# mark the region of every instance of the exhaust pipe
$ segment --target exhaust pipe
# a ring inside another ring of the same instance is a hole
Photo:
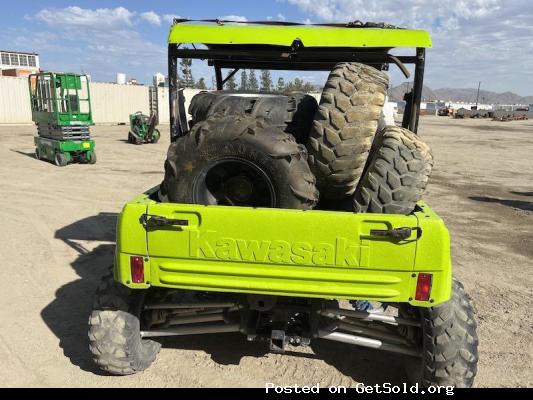
[[[350,344],[358,346],[387,351],[417,357],[421,357],[421,353],[411,347],[392,344],[383,342],[380,340],[363,337],[339,332],[332,332],[321,330],[319,330],[318,335],[319,338]]]

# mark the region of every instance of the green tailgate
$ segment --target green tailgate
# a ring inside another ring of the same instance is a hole
[[[410,216],[319,211],[309,211],[190,205],[152,202],[144,195],[126,205],[119,219],[118,230],[116,279],[132,288],[146,288],[153,286],[199,290],[305,297],[348,299],[371,299],[389,302],[409,302],[416,305],[427,306],[446,301],[450,297],[451,269],[448,231],[441,219],[421,202],[419,211]],[[413,301],[418,272],[433,273],[433,288],[430,302]],[[140,220],[146,212],[150,216],[158,216],[187,221],[188,226],[146,230]],[[414,228],[411,237],[405,240],[398,240],[371,235],[371,230],[387,230],[401,227]],[[130,256],[145,256],[144,283],[131,283]],[[422,229],[422,236],[417,238],[417,227]]]

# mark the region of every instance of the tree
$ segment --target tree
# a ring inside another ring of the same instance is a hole
[[[249,90],[248,76],[246,70],[242,70],[241,75],[241,80],[239,90],[241,91],[245,91]]]
[[[296,91],[302,91],[303,87],[303,80],[299,79],[300,78],[295,78],[294,81],[294,85],[293,90]]]
[[[260,77],[261,85],[261,91],[266,92],[270,92],[272,89],[273,84],[270,72],[269,70],[262,70],[261,73]]]
[[[289,81],[289,82],[285,87],[283,91],[283,93],[297,92],[306,92],[304,93],[315,91],[315,89],[314,85],[308,82],[303,81],[302,79],[296,78],[295,77],[294,81]]]
[[[197,89],[206,90],[207,88],[205,82],[205,78],[203,77],[201,77],[197,83],[196,86]]]
[[[280,77],[278,80],[276,90],[276,92],[283,93],[285,90],[285,82],[283,77]]]
[[[250,70],[248,86],[249,86],[249,90],[253,92],[257,92],[259,89],[257,78],[255,74],[255,70],[251,69],[253,70]]]
[[[308,82],[304,82],[303,86],[302,91],[307,92],[312,92],[316,91],[316,89],[314,85]]]
[[[195,86],[195,82],[192,73],[192,59],[184,58],[183,57],[180,61],[180,67],[182,75],[182,79],[180,79],[180,87],[190,88],[194,88]]]
[[[237,85],[236,80],[234,75],[229,79],[228,80],[226,84],[227,89],[231,91],[236,91],[237,89]]]

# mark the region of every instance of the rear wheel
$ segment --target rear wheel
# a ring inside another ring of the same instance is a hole
[[[159,343],[152,340],[142,339],[140,317],[147,291],[143,290],[133,290],[114,281],[112,272],[104,277],[97,291],[92,313],[89,320],[89,330],[88,334],[90,342],[89,348],[97,365],[103,370],[116,375],[127,375],[142,371],[149,367],[153,362],[161,347]]]
[[[240,116],[211,117],[195,126],[188,135],[179,139],[170,146],[165,164],[165,178],[161,188],[163,197],[177,203],[210,204],[277,208],[310,209],[314,207],[318,199],[318,193],[315,186],[315,179],[307,165],[305,148],[301,145],[297,144],[293,137],[270,125],[263,119]]]
[[[474,317],[474,312],[470,298],[459,281],[454,279],[452,283],[452,292],[451,299],[446,303],[430,308],[417,308],[407,305],[402,305],[400,312],[404,315],[419,319],[422,324],[421,328],[409,327],[405,332],[406,337],[422,348],[422,358],[410,358],[406,360],[406,371],[411,383],[417,383],[424,387],[437,386],[472,387],[477,371],[478,353],[478,339],[476,331],[477,326]]]
[[[152,141],[150,141],[154,144],[158,142],[161,136],[159,130],[155,129],[152,135]]]
[[[37,147],[35,150],[35,158],[38,160],[42,159],[41,158],[41,156],[39,148]]]
[[[57,152],[55,156],[55,164],[60,167],[63,167],[67,165],[68,164],[68,160],[65,154]]]

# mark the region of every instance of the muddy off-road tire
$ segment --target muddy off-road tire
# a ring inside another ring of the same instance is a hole
[[[471,301],[462,284],[454,279],[452,283],[452,296],[448,302],[431,308],[416,308],[406,305],[400,310],[401,314],[416,317],[422,321],[422,328],[412,328],[418,330],[409,332],[407,336],[422,345],[422,358],[407,358],[405,364],[407,375],[412,383],[418,383],[421,387],[438,386],[471,387],[477,372],[478,352],[478,339],[476,331],[477,326]]]
[[[195,125],[189,133],[170,145],[165,164],[165,177],[161,187],[160,197],[178,203],[231,205],[296,209],[312,209],[318,201],[318,193],[315,179],[310,170],[306,160],[307,154],[304,146],[297,143],[292,136],[269,124],[268,120],[242,116],[214,116]]]
[[[220,91],[218,92],[202,92],[194,97],[189,108],[193,125],[206,119],[216,114],[223,115],[235,115],[242,114],[260,118],[267,118],[271,124],[294,136],[298,143],[305,143],[309,136],[313,118],[318,107],[316,99],[304,93],[294,93],[287,95],[248,93],[237,93]]]
[[[377,134],[372,145],[372,149],[362,178],[353,197],[353,211],[360,213],[408,214],[412,212],[420,199],[426,187],[432,170],[433,160],[430,148],[417,136],[405,129],[394,126],[389,126]]]
[[[319,189],[323,197],[331,199],[341,199],[353,193],[362,175],[372,142],[377,129],[388,86],[388,75],[372,67],[356,63],[340,63],[331,72],[322,93],[320,104],[315,116],[307,144],[310,166],[317,179]]]
[[[149,367],[153,362],[161,347],[159,343],[152,340],[142,339],[140,335],[140,315],[146,290],[132,290],[114,281],[112,272],[104,276],[97,291],[92,313],[89,319],[89,330],[90,350],[97,365],[104,371],[117,375],[127,375],[142,371]]]

